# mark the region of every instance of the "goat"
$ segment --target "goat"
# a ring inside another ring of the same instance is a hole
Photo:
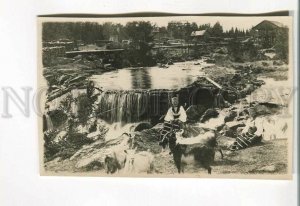
[[[217,147],[216,133],[210,131],[206,133],[193,138],[183,138],[182,136],[183,130],[179,130],[179,132],[175,133],[169,133],[162,141],[161,145],[164,147],[168,144],[171,151],[170,153],[173,154],[173,158],[176,167],[179,173],[184,173],[184,167],[189,161],[193,161],[198,163],[208,171],[208,174],[211,174],[212,168],[209,166],[213,163],[215,154],[215,147]],[[220,148],[218,150],[221,154],[223,159],[223,154]]]
[[[203,167],[208,170],[208,174],[212,174],[211,173],[212,168],[210,166],[213,161],[214,161],[214,157],[215,153],[214,148],[201,144],[184,145],[178,144],[176,142],[176,137],[177,136],[173,135],[169,138],[169,147],[173,155],[173,159],[175,163],[175,165],[178,171],[178,173],[184,173],[184,167],[189,161],[190,160],[196,161],[198,163]]]
[[[176,144],[186,145],[201,144],[205,145],[209,147],[213,148],[221,154],[221,156],[222,160],[224,156],[222,151],[220,147],[218,145],[216,132],[214,130],[210,130],[203,134],[201,134],[195,137],[189,138],[183,138],[182,134],[183,134],[184,131],[182,129],[175,133],[176,135]]]
[[[126,158],[125,162],[124,173],[136,173],[134,174],[141,173],[151,173],[153,169],[153,164],[154,156],[148,151],[143,151],[136,153],[136,147],[135,149],[129,150],[124,150],[124,151],[126,154]]]
[[[104,167],[107,174],[112,174],[116,172],[117,172],[123,168],[124,168],[126,159],[126,154],[124,151],[124,150],[132,148],[132,147],[134,143],[134,135],[132,135],[128,133],[124,133],[121,135],[125,135],[128,137],[125,137],[123,141],[118,145],[114,146],[115,147],[110,148],[109,154],[106,155],[104,159]]]

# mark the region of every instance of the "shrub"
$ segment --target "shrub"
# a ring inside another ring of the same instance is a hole
[[[62,157],[60,158],[65,159],[69,158],[77,152],[83,145],[92,143],[94,141],[91,139],[87,138],[86,134],[78,133],[77,132],[71,133],[68,134],[66,139],[59,142],[54,142],[53,140],[57,134],[59,132],[53,132],[48,134],[44,134],[44,141],[45,139],[44,148],[44,158],[45,162],[50,161],[56,158],[57,157]]]
[[[49,116],[52,122],[54,128],[56,128],[60,126],[67,120],[67,116],[62,109],[58,109],[50,111],[49,112]]]
[[[243,45],[241,42],[234,40],[233,40],[229,42],[228,47],[228,52],[232,60],[236,62],[252,61],[257,59],[258,54],[258,50],[257,49],[252,42],[245,42]]]

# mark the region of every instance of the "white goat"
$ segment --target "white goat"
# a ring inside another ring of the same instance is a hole
[[[118,171],[124,168],[126,159],[126,154],[124,151],[128,149],[131,149],[134,143],[134,135],[128,134],[129,133],[125,133],[122,135],[126,135],[121,143],[112,147],[113,148],[109,148],[108,152],[105,157],[104,162],[105,169],[107,173],[111,173],[112,174],[116,172],[120,172]]]
[[[136,153],[136,147],[135,149],[129,150],[124,150],[124,151],[126,154],[126,160],[125,164],[124,171],[125,174],[130,173],[138,174],[143,173],[151,173],[153,169],[153,162],[154,158],[153,154],[148,151],[143,151]]]
[[[211,140],[216,138],[215,132],[209,131],[203,134],[199,134],[198,136],[189,138],[183,138],[182,134],[183,134],[184,131],[182,129],[177,132],[176,133],[176,144],[188,145],[197,144],[201,143],[205,145],[205,144]]]

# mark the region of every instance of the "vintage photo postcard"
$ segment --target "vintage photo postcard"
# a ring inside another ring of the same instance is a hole
[[[38,85],[42,113],[39,118],[40,168],[41,175],[57,175],[126,177],[189,177],[290,179],[292,174],[293,122],[293,44],[292,40],[293,20],[291,16],[222,16],[165,16],[159,17],[70,18],[38,17]]]

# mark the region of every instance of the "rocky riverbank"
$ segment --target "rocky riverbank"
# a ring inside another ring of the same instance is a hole
[[[285,111],[288,105],[275,102],[260,101],[262,98],[249,98],[249,95],[258,90],[266,82],[260,77],[271,77],[277,79],[287,79],[287,66],[276,61],[260,61],[258,62],[246,63],[242,64],[232,63],[229,65],[212,65],[202,69],[207,76],[213,78],[215,82],[219,84],[227,91],[225,100],[229,103],[222,109],[204,108],[195,107],[188,115],[189,121],[187,126],[187,130],[190,136],[195,136],[201,133],[203,127],[209,127],[217,130],[219,146],[224,150],[225,158],[221,159],[217,153],[213,170],[216,174],[261,174],[259,173],[283,174],[287,172],[289,139],[291,136],[291,124],[290,119],[284,119],[279,116]],[[75,123],[76,132],[72,131],[74,135],[65,135],[58,141],[57,132],[48,139],[48,147],[52,144],[53,148],[50,148],[50,155],[45,160],[45,170],[53,172],[86,172],[95,173],[99,175],[104,174],[104,158],[110,148],[121,143],[127,135],[116,135],[113,139],[108,141],[105,136],[110,128],[101,121],[91,118],[85,124]],[[152,125],[147,123],[140,127],[138,123],[133,125],[129,130],[134,137],[134,145],[140,151],[149,151],[154,154],[154,172],[158,174],[175,174],[176,170],[171,155],[165,152],[161,153],[161,149],[158,143],[159,131],[161,128],[161,124]],[[260,143],[254,146],[243,150],[235,151],[230,151],[230,145],[234,142],[237,135],[252,124],[264,128],[264,138]],[[192,174],[202,175],[205,171],[197,167],[190,165],[185,171]],[[286,91],[287,92],[280,94],[284,97],[288,96],[290,92]],[[70,122],[60,125],[63,130]],[[200,78],[194,85],[203,84]],[[70,127],[66,133],[71,132]],[[272,132],[272,128],[278,128]],[[72,138],[71,142],[67,139]],[[206,111],[210,109],[211,113]],[[96,125],[96,129],[92,127]],[[53,143],[55,138],[57,141]]]

